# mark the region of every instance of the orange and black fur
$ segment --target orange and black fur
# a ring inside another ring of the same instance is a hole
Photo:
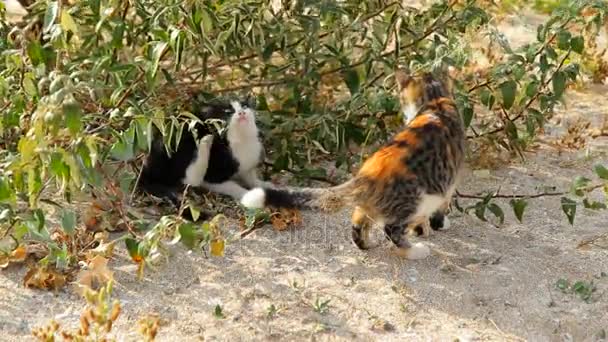
[[[266,189],[258,188],[249,191],[240,201],[247,207],[261,207],[268,205],[275,207],[337,209],[345,205],[353,205],[352,226],[352,239],[361,250],[369,248],[368,231],[374,222],[382,222],[387,237],[398,247],[399,254],[411,259],[425,258],[430,250],[422,244],[411,245],[404,233],[419,226],[427,236],[429,231],[429,221],[443,220],[456,186],[464,158],[465,132],[462,120],[445,84],[429,73],[414,77],[399,69],[396,73],[401,106],[407,121],[406,127],[389,142],[366,160],[354,178],[339,186],[327,188]]]

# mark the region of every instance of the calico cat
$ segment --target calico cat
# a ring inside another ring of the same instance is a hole
[[[311,188],[277,189],[256,188],[246,194],[241,202],[245,207],[256,208],[267,206],[294,208],[319,208],[325,210],[334,210],[347,205],[353,205],[352,224],[352,239],[361,250],[370,248],[368,239],[370,226],[377,221],[383,223],[385,235],[397,246],[397,253],[409,259],[420,259],[429,255],[430,249],[422,243],[412,245],[404,234],[406,230],[414,229],[419,226],[428,234],[430,221],[439,221],[446,211],[456,187],[464,158],[465,131],[462,120],[445,84],[430,73],[414,76],[401,69],[396,74],[402,108],[410,115],[408,125],[390,141],[365,161],[355,177],[343,184],[328,188]]]
[[[155,126],[150,151],[145,160],[137,186],[141,190],[155,196],[168,199],[178,208],[181,201],[179,197],[185,186],[189,185],[196,188],[204,188],[211,191],[230,196],[238,201],[250,189],[257,186],[269,186],[257,178],[256,168],[265,156],[260,134],[255,121],[255,112],[251,103],[246,101],[203,103],[192,111],[203,122],[195,125],[193,131],[184,128],[178,146],[172,154],[167,153],[160,131]],[[222,135],[217,133],[212,124],[205,122],[209,119],[218,119],[227,121],[226,129]]]

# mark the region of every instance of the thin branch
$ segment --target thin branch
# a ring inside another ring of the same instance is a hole
[[[300,176],[311,180],[320,181],[326,183],[327,183],[333,186],[338,184],[337,182],[329,178],[320,176],[302,176],[300,172],[297,171],[292,169],[287,168],[283,170],[286,171],[292,174]],[[265,166],[272,167],[273,165],[272,163],[268,162],[265,161],[264,164]]]
[[[284,84],[291,82],[295,80],[294,78],[286,78],[281,80],[269,81],[264,81],[253,83],[249,83],[236,86],[229,87],[217,90],[215,93],[223,93],[241,90],[245,89],[249,89],[259,87],[267,87]]]
[[[551,192],[543,192],[535,194],[499,194],[497,190],[490,198],[516,199],[530,199],[544,197],[548,197],[561,196],[565,195],[569,193],[569,191]],[[456,191],[457,195],[462,198],[475,199],[486,199],[488,195],[477,195],[462,193]],[[598,184],[580,189],[580,190],[587,192],[590,192],[597,189],[605,186],[605,184]]]

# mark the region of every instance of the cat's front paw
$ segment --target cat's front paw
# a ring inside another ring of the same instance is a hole
[[[212,145],[213,141],[213,135],[207,135],[200,139],[199,143],[199,147],[202,146],[210,147]]]
[[[401,257],[411,260],[418,260],[426,258],[430,255],[430,248],[422,243],[414,243],[411,247],[407,248],[399,247],[395,248],[394,253]]]

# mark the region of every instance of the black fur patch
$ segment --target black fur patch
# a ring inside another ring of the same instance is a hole
[[[300,206],[307,201],[310,200],[310,196],[306,194],[295,192],[290,192],[289,190],[273,189],[264,189],[266,198],[265,199],[266,205],[279,208],[296,208]]]
[[[435,212],[430,218],[430,225],[433,230],[438,230],[444,227],[444,219],[445,215],[444,214],[440,212]]]

